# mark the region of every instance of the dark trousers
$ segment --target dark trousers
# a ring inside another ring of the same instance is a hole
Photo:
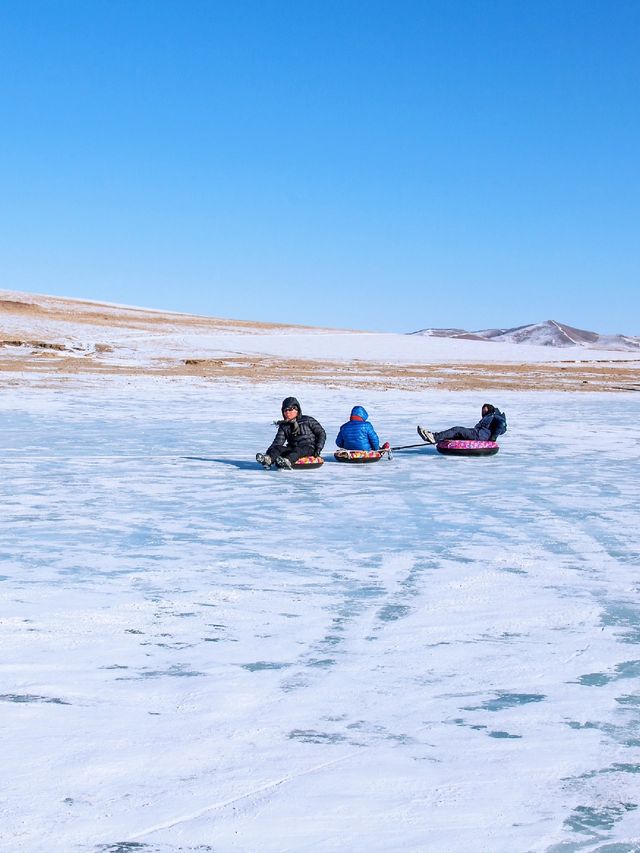
[[[444,440],[479,440],[478,431],[474,428],[456,426],[440,432],[434,432],[434,437],[437,442]]]
[[[267,453],[273,461],[279,456],[286,458],[293,464],[303,457],[315,455],[314,449],[295,449],[283,446],[271,445],[267,451]]]

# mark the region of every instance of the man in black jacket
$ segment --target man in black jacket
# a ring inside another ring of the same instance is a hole
[[[256,459],[265,469],[269,469],[274,460],[277,467],[290,469],[297,460],[305,456],[320,456],[326,440],[326,433],[318,421],[309,415],[302,415],[300,404],[296,398],[288,397],[283,401],[281,409],[283,420],[277,421],[278,430],[272,443],[264,454],[256,453]]]
[[[473,428],[458,426],[439,432],[432,432],[421,426],[417,426],[418,433],[423,440],[431,444],[435,444],[443,440],[470,440],[489,441],[506,432],[506,416],[491,404],[486,403],[482,406],[481,419]]]

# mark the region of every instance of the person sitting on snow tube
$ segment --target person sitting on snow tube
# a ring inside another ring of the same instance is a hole
[[[378,451],[380,447],[379,439],[372,425],[368,420],[368,412],[361,406],[356,406],[351,410],[350,420],[341,426],[335,442],[340,449],[351,450]]]
[[[280,468],[292,468],[293,464],[303,457],[308,456],[320,456],[326,440],[326,434],[323,428],[317,420],[310,416],[302,415],[300,404],[295,397],[287,397],[282,403],[281,408],[283,419],[275,422],[278,428],[275,438],[265,453],[256,453],[256,460],[266,469],[270,468],[273,461]]]
[[[431,432],[422,426],[418,425],[417,430],[422,439],[431,444],[436,444],[441,441],[450,440],[493,441],[500,435],[506,432],[507,427],[505,414],[491,404],[486,403],[482,406],[481,415],[481,420],[472,428],[457,426],[438,432]]]

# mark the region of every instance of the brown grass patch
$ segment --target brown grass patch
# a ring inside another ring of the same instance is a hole
[[[123,375],[132,376],[196,377],[214,381],[248,382],[252,383],[285,382],[293,384],[319,384],[331,387],[416,390],[439,389],[454,391],[510,390],[535,391],[640,391],[640,362],[602,362],[522,364],[394,364],[355,360],[351,362],[241,355],[213,359],[193,358],[178,361],[160,357],[147,366],[118,365],[94,353],[74,358],[48,350],[47,372],[58,378],[69,376]],[[41,372],[44,352],[40,350],[24,357],[16,357],[0,362],[0,372],[5,374]]]

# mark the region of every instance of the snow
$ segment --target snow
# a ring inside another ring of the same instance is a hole
[[[244,387],[193,380],[87,378],[43,388],[35,376],[26,384],[6,385],[0,398],[0,419],[4,444],[0,536],[3,758],[1,849],[9,851],[377,851],[498,852],[637,851],[640,837],[640,648],[637,431],[640,409],[637,395],[508,393],[492,400],[507,412],[510,427],[497,457],[456,460],[424,447],[371,466],[344,466],[332,460],[333,438],[354,403],[365,404],[382,439],[399,445],[417,442],[416,423],[433,428],[475,423],[483,398],[477,394],[374,392],[357,396],[324,388]],[[292,392],[328,429],[326,464],[315,472],[262,472],[252,457],[270,443],[281,398]]]
[[[637,360],[638,353],[588,350],[581,347],[565,347],[560,350],[544,346],[476,341],[384,333],[360,333],[354,334],[336,333],[312,334],[291,332],[287,335],[183,335],[175,339],[174,349],[204,357],[208,355],[238,353],[285,356],[294,351],[297,357],[324,360],[384,360],[390,363],[409,363],[424,364],[450,362],[513,363],[533,363],[569,361],[626,360]]]

